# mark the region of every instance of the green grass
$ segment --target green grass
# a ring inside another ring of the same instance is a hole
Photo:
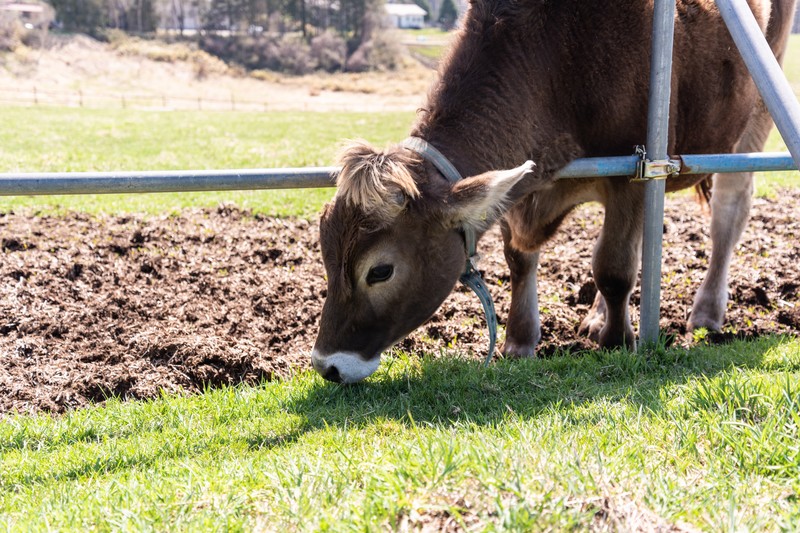
[[[756,196],[769,197],[776,195],[781,188],[797,187],[800,186],[800,174],[795,171],[782,171],[778,172],[767,172],[755,173],[755,192]],[[768,139],[764,149],[765,152],[788,152],[788,149],[782,139],[777,129],[773,128]]]
[[[414,117],[412,113],[316,113],[306,112],[258,113],[194,111],[178,112],[152,112],[128,110],[100,110],[39,107],[31,108],[0,107],[0,123],[13,125],[0,130],[0,172],[103,171],[297,167],[332,165],[337,150],[344,139],[364,138],[379,146],[398,141],[406,136]],[[23,209],[33,212],[51,212],[80,211],[92,213],[131,213],[164,214],[192,207],[214,207],[226,201],[255,212],[278,216],[298,216],[313,218],[333,193],[333,189],[285,191],[241,191],[231,192],[22,197],[0,197],[0,212]],[[778,188],[797,186],[800,182],[798,172],[769,172],[756,175],[757,195],[770,197]],[[787,151],[777,131],[772,130],[765,151]]]
[[[322,113],[300,112],[269,113],[219,112],[153,112],[126,110],[99,110],[38,107],[34,108],[0,107],[0,123],[7,125],[0,130],[0,169],[4,172],[18,172],[206,169],[332,166],[337,149],[345,139],[364,138],[380,146],[404,138],[414,117],[412,113]],[[313,217],[333,193],[333,189],[284,191],[250,191],[219,193],[189,193],[0,198],[0,212],[12,209],[24,209],[62,212],[72,210],[100,213],[141,212],[150,214],[167,213],[190,207],[213,207],[222,202],[231,202],[254,211],[274,215],[294,215]]]
[[[398,31],[404,38],[420,38],[424,39],[429,38],[443,39],[448,40],[453,36],[453,32],[444,31],[440,28],[431,27],[433,28],[411,29],[405,29]]]
[[[426,28],[418,30],[401,30],[406,45],[412,53],[418,59],[422,59],[425,64],[435,66],[449,48],[449,43],[453,36],[453,32],[445,32],[438,28]]]
[[[800,175],[796,172],[765,172],[756,174],[756,194],[760,196],[773,196],[778,188],[797,187],[800,183]],[[783,69],[796,95],[800,95],[800,35],[790,35],[789,45],[783,61]],[[763,151],[770,152],[784,152],[788,150],[777,129],[773,128]]]
[[[722,346],[659,350],[643,355],[617,351],[559,355],[548,360],[502,361],[485,368],[454,355],[437,359],[391,354],[367,384],[345,387],[328,384],[309,371],[285,382],[211,390],[196,396],[167,396],[144,402],[109,400],[106,404],[57,416],[12,414],[0,419],[0,530],[354,530],[440,528],[452,523],[479,530],[586,530],[604,520],[609,529],[652,529],[664,523],[683,523],[704,530],[799,530],[800,516],[800,339],[765,338]],[[105,111],[40,108],[0,108],[0,169],[7,171],[115,170],[329,165],[342,138],[363,137],[379,145],[403,138],[413,118],[411,114],[246,113]],[[332,191],[297,191],[0,199],[0,210],[160,213],[228,201],[268,214],[313,216]],[[776,186],[797,185],[797,173],[770,174],[760,178],[759,193],[770,195]],[[800,64],[789,57],[786,71],[800,80]],[[779,137],[773,132],[766,150],[783,150]]]
[[[415,45],[412,49],[413,52],[429,60],[437,61],[441,58],[447,48],[443,46],[431,45]]]
[[[585,529],[604,516],[612,530],[683,523],[705,530],[796,530],[800,525],[800,340],[765,338],[758,341],[687,350],[656,350],[645,355],[616,352],[566,354],[546,360],[502,361],[487,367],[456,357],[418,360],[394,353],[367,384],[347,387],[328,384],[308,371],[287,382],[221,389],[190,397],[167,396],[148,402],[116,402],[60,416],[12,416],[0,421],[0,528],[18,530],[142,530],[234,530],[265,529],[359,531],[429,525],[442,528],[446,520],[481,530]]]

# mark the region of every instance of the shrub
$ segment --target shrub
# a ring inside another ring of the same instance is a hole
[[[198,44],[202,50],[227,62],[235,63],[250,71],[257,70],[277,71],[295,75],[301,75],[317,69],[332,72],[343,69],[360,72],[370,70],[394,70],[400,66],[402,58],[402,47],[395,32],[377,31],[365,42],[359,45],[351,57],[347,60],[347,45],[344,39],[332,31],[327,31],[313,38],[310,45],[297,33],[287,33],[282,35],[274,33],[264,33],[255,35],[223,36],[211,34],[202,36]]]
[[[301,75],[314,70],[315,65],[311,56],[311,48],[301,37],[285,34],[279,41],[277,50],[278,54],[276,60],[280,66],[279,69],[290,74]]]
[[[347,55],[347,46],[345,41],[342,37],[331,31],[328,30],[323,33],[313,38],[311,42],[310,53],[318,68],[330,72],[342,70],[345,64]]]
[[[228,66],[221,60],[201,50],[196,50],[191,52],[189,59],[193,67],[194,74],[197,79],[203,79],[212,74],[225,74],[228,70]]]
[[[273,34],[255,35],[231,37],[205,36],[200,40],[200,45],[203,50],[224,60],[237,63],[249,70],[269,70],[286,72],[292,74],[304,74],[312,70],[317,66],[311,55],[311,48],[299,35],[287,34],[281,36]]]
[[[45,27],[43,28],[38,28],[30,30],[24,30],[21,35],[21,40],[22,44],[30,48],[42,48],[46,46],[49,29]]]
[[[255,36],[224,37],[216,35],[208,35],[201,38],[199,44],[202,50],[227,62],[235,62],[249,69],[274,69],[278,66],[271,62],[270,58],[277,55],[277,45],[275,39],[265,35]]]
[[[171,63],[188,60],[192,53],[191,47],[183,43],[174,43],[170,44],[158,41],[145,40],[137,37],[121,38],[115,37],[111,42],[113,48],[123,55],[132,56],[142,56],[154,61]]]
[[[249,75],[253,78],[261,81],[265,81],[279,83],[281,79],[279,75],[272,71],[261,69],[257,69],[249,72]]]
[[[22,36],[24,29],[18,18],[10,13],[0,12],[0,51],[14,51],[22,42]]]
[[[347,61],[346,66],[346,70],[354,72],[362,72],[370,70],[393,70],[397,69],[401,62],[402,56],[402,46],[395,32],[384,31],[374,33],[372,38],[362,43]]]

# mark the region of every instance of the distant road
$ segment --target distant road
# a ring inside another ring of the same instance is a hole
[[[418,35],[418,36],[403,34],[401,42],[407,46],[448,46],[452,37],[451,35],[436,36]]]

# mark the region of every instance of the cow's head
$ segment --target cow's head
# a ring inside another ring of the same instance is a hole
[[[489,172],[451,184],[435,167],[407,148],[397,147],[378,152],[363,142],[347,147],[340,156],[341,169],[337,181],[338,190],[333,201],[325,207],[321,217],[320,240],[327,281],[327,295],[312,356],[313,367],[328,380],[339,382],[357,382],[372,374],[378,367],[381,353],[425,322],[448,296],[464,269],[466,257],[462,228],[468,224],[481,232],[502,213],[509,191],[533,167],[530,162],[512,170]]]

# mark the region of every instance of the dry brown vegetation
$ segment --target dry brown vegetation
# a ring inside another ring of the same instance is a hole
[[[427,89],[434,77],[434,71],[407,56],[398,70],[389,72],[343,73],[332,74],[324,73],[295,76],[259,71],[248,74],[243,69],[229,66],[188,43],[166,43],[136,39],[112,39],[110,43],[103,43],[84,36],[66,36],[50,35],[47,46],[40,49],[18,48],[15,52],[0,56],[0,102],[23,104],[84,105],[88,107],[117,107],[121,105],[173,109],[232,109],[251,110],[379,111],[415,110],[423,104]]]

